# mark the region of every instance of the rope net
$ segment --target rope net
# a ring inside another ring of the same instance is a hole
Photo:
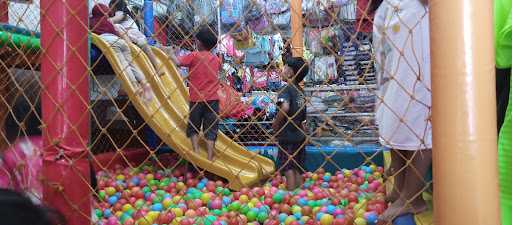
[[[419,1],[305,0],[297,7],[285,0],[236,0],[84,1],[12,1],[0,1],[0,18],[4,18],[0,26],[0,111],[1,131],[0,186],[24,193],[34,201],[58,209],[71,224],[288,224],[386,224],[396,220],[415,220],[417,224],[431,224],[431,177],[430,70],[428,26],[428,6]],[[301,18],[303,32],[298,34],[290,21]],[[66,48],[64,59],[47,46]],[[68,13],[57,17],[51,9],[58,6]],[[302,35],[303,46],[293,46],[292,40]],[[72,32],[82,32],[78,38]]]

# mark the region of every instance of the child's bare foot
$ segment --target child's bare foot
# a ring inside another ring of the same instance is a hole
[[[418,214],[423,212],[427,210],[428,208],[424,200],[420,198],[417,198],[411,202],[408,202],[402,198],[399,198],[399,199],[392,203],[384,213],[379,217],[379,221],[386,222],[390,222],[399,216],[407,213]],[[388,223],[384,223],[382,224],[386,224]],[[383,223],[378,223],[381,224]]]
[[[390,192],[392,193],[386,195],[385,200],[388,203],[392,203],[398,200],[398,199],[400,195],[396,189],[394,189],[394,190]]]
[[[406,213],[409,213],[410,207],[409,208],[407,204],[406,206],[406,201],[401,198],[394,202],[385,210],[383,214],[380,215],[378,219],[379,221],[378,225],[391,224],[393,220],[397,217]]]
[[[416,199],[409,203],[411,210],[410,212],[414,214],[419,214],[428,210],[428,208],[427,204],[424,199],[423,199],[420,197],[416,198]]]

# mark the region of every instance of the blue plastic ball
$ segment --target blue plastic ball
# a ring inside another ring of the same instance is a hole
[[[118,197],[116,196],[112,196],[108,198],[108,202],[110,205],[114,205],[118,200]]]
[[[378,219],[378,217],[376,213],[369,213],[367,217],[367,222],[371,224],[376,224]]]
[[[283,223],[284,223],[286,219],[288,216],[288,215],[284,213],[280,213],[278,217],[280,222]]]
[[[326,174],[326,175],[323,176],[323,180],[326,182],[329,182],[331,178],[331,176]]]
[[[324,214],[325,213],[320,212],[318,214],[317,212],[316,219],[318,221],[320,221],[322,217]]]
[[[222,202],[223,200],[223,205],[229,205],[231,202],[231,198],[226,196],[224,196]]]
[[[131,182],[133,184],[137,186],[140,184],[140,179],[137,177],[132,177]]]
[[[201,190],[202,189],[205,187],[205,184],[200,182],[200,183],[197,184],[197,188]]]
[[[327,208],[327,213],[331,214],[335,214],[334,213],[336,209],[337,208],[333,205],[329,205],[325,208]]]
[[[103,212],[103,216],[106,218],[108,218],[112,216],[112,213],[110,209],[105,209]]]
[[[163,207],[161,203],[155,203],[157,204],[153,204],[151,208],[152,211],[162,211]]]
[[[299,220],[302,218],[302,213],[298,212],[293,214],[296,219]]]
[[[143,197],[147,200],[150,198],[151,194],[152,193],[148,192],[144,194],[146,195]]]
[[[324,188],[328,188],[329,186],[329,184],[327,182],[323,182],[321,186]]]
[[[306,206],[308,203],[307,199],[303,198],[301,198],[298,200],[298,204],[301,206]]]

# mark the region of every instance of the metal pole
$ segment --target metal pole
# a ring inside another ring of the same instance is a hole
[[[8,7],[9,9],[9,4],[8,0],[0,0],[0,23],[8,23],[9,21],[9,12]]]
[[[492,1],[484,0],[431,0],[430,5],[432,78],[433,114],[433,133],[434,199],[434,220],[436,225],[500,225],[498,194],[497,147],[495,93]]]
[[[302,0],[291,0],[290,2],[291,18],[291,39],[292,53],[293,57],[303,57],[303,34],[304,30],[303,23],[302,18],[303,20],[302,13]]]
[[[151,0],[144,0],[143,6],[144,22],[145,27],[144,32],[147,38],[150,45],[154,45],[156,43],[153,36],[154,34],[154,20],[153,1]]]
[[[69,225],[77,225],[90,224],[91,206],[92,201],[91,194],[87,144],[89,140],[89,116],[88,105],[89,101],[88,58],[88,4],[82,0],[41,0],[40,4],[41,12],[41,79],[42,85],[41,98],[43,122],[42,126],[43,140],[43,169],[42,173],[43,193],[43,202],[63,213]]]

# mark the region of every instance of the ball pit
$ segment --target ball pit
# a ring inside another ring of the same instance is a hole
[[[162,170],[157,170],[150,166],[144,166],[133,169],[116,167],[115,171],[101,171],[97,174],[99,189],[94,214],[97,218],[97,224],[106,225],[151,225],[155,224],[176,225],[190,225],[194,224],[213,225],[238,225],[242,224],[263,225],[367,225],[376,224],[378,216],[386,209],[382,179],[383,168],[372,165],[349,170],[344,169],[333,174],[320,170],[314,173],[308,172],[303,175],[305,180],[303,188],[291,192],[284,189],[284,177],[278,176],[261,187],[244,188],[237,192],[231,192],[222,181],[211,181],[205,178],[199,179],[193,174],[180,168],[170,172]]]

